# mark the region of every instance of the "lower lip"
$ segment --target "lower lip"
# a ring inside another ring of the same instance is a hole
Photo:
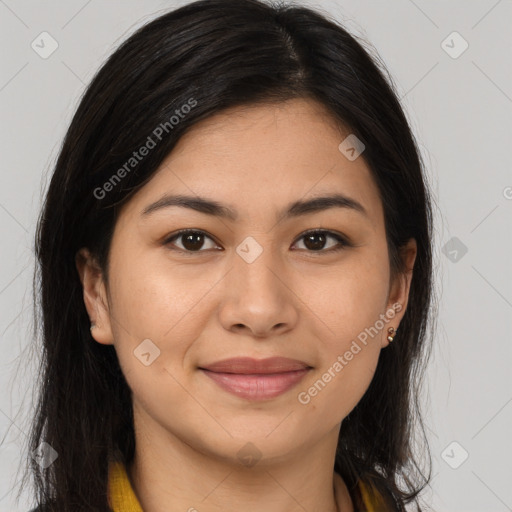
[[[308,373],[309,369],[300,370],[273,374],[243,374],[221,373],[201,369],[203,373],[219,385],[223,389],[241,398],[252,400],[262,400],[274,398],[284,393],[293,387]]]

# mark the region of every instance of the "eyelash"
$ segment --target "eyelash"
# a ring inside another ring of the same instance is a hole
[[[327,230],[317,229],[313,229],[303,233],[297,238],[295,243],[310,234],[323,234],[336,239],[340,245],[327,249],[321,249],[317,251],[305,249],[308,252],[314,254],[331,253],[340,251],[348,247],[352,247],[353,245],[347,238],[335,232]],[[199,229],[182,229],[173,234],[164,241],[162,245],[170,245],[172,241],[179,238],[183,235],[188,234],[199,234],[204,235],[216,243],[214,239],[205,232]],[[173,248],[172,250],[178,251],[189,254],[193,254],[208,251],[201,249],[197,251],[192,251],[179,248]]]

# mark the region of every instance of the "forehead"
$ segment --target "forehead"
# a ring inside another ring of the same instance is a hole
[[[337,147],[351,133],[335,121],[322,105],[311,100],[295,99],[283,103],[239,107],[226,110],[194,125],[180,140],[151,179],[131,200],[130,209],[140,214],[148,202],[157,200],[164,194],[185,194],[212,198],[235,209],[240,219],[268,215],[295,200],[339,192],[363,204],[375,224],[380,223],[382,212],[378,191],[368,167],[362,157],[350,162]]]

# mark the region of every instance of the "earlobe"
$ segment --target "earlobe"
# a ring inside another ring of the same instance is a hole
[[[75,261],[77,269],[83,289],[83,300],[91,322],[91,335],[98,343],[105,344],[113,344],[113,337],[111,327],[108,303],[105,285],[101,268],[94,257],[87,248],[82,248],[76,254]]]

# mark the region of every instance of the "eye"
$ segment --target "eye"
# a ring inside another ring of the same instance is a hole
[[[310,252],[328,252],[340,250],[351,245],[344,237],[334,232],[323,230],[313,230],[301,235],[300,240],[304,239],[304,248]],[[328,239],[333,240],[338,243],[332,244],[325,250]]]
[[[212,238],[201,230],[183,229],[172,235],[164,241],[164,245],[174,245],[183,252],[203,252],[203,250],[214,249],[219,248]],[[301,235],[300,240],[304,239],[304,248],[309,252],[326,252],[337,251],[351,246],[350,242],[342,236],[336,233],[330,231],[317,229],[309,231]],[[328,239],[334,240],[335,244],[328,245]],[[205,240],[210,240],[210,248],[205,242]],[[181,246],[175,243],[176,240],[181,241]]]
[[[208,249],[218,247],[211,237],[209,237],[204,231],[185,229],[174,234],[165,241],[164,245],[171,244],[175,240],[182,240],[182,245],[177,248],[187,252],[202,252],[201,249],[204,248],[206,238],[213,242],[213,246],[205,248]]]

